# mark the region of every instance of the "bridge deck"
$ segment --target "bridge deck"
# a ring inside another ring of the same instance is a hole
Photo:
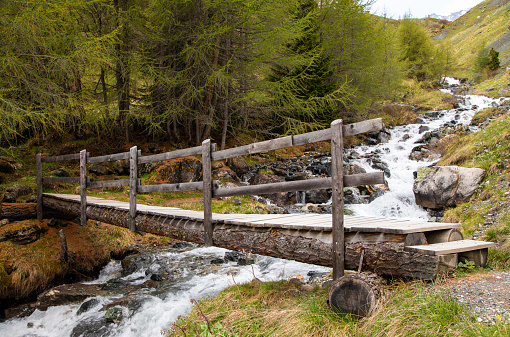
[[[237,225],[251,227],[271,228],[331,232],[332,228],[332,214],[221,214],[213,213],[213,223],[220,224]],[[420,222],[396,219],[371,217],[351,216],[345,215],[344,220],[345,232],[385,233],[392,234],[407,234],[455,228],[460,228],[462,224],[446,223]],[[163,207],[137,204],[137,212],[142,214],[159,215],[179,219],[186,219],[198,221],[203,221],[203,212],[186,210],[174,207]],[[100,207],[111,207],[120,209],[129,210],[129,203],[88,196],[87,201],[88,205]],[[44,194],[55,198],[80,203],[80,195],[60,194]]]

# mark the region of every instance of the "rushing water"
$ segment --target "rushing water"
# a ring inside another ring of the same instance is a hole
[[[183,249],[168,248],[143,258],[149,263],[123,277],[120,262],[113,261],[103,269],[99,278],[88,284],[107,284],[112,281],[129,286],[139,285],[149,280],[151,275],[147,270],[156,270],[165,269],[176,275],[171,282],[161,282],[158,288],[141,288],[129,294],[134,298],[131,305],[123,309],[124,318],[119,325],[104,322],[104,311],[98,311],[105,305],[127,295],[121,292],[112,292],[109,296],[95,297],[92,307],[86,312],[78,314],[81,303],[51,307],[46,311],[36,310],[31,316],[20,319],[13,319],[0,324],[0,335],[9,337],[24,336],[56,337],[61,336],[159,336],[162,329],[168,329],[178,316],[186,313],[192,308],[191,299],[201,299],[214,296],[230,285],[248,282],[254,278],[264,281],[273,281],[287,278],[292,274],[305,274],[309,271],[329,271],[327,268],[267,257],[257,256],[254,264],[247,266],[239,266],[233,262],[217,266],[211,264],[212,259],[223,258],[226,250],[218,248],[195,247]],[[377,153],[382,161],[388,165],[391,175],[387,180],[390,191],[369,204],[348,206],[358,215],[405,218],[427,220],[428,216],[427,212],[415,204],[412,190],[413,180],[413,172],[432,163],[408,160],[410,153],[424,133],[420,133],[421,123],[392,128],[389,142],[373,146],[361,146],[354,150],[362,156],[372,153]],[[468,124],[476,112],[492,105],[496,100],[480,96],[463,96],[463,102],[460,109],[439,112],[435,118],[423,118],[426,126],[433,130],[453,120],[459,123]],[[366,160],[358,163],[369,172],[374,171]],[[302,192],[299,202],[304,203]],[[454,84],[453,79],[449,79],[450,84]]]
[[[51,307],[46,311],[36,310],[31,316],[20,319],[13,319],[0,324],[0,336],[45,336],[49,337],[66,336],[161,336],[161,330],[169,328],[179,315],[185,314],[192,309],[191,300],[212,297],[228,286],[248,282],[256,278],[262,281],[274,281],[288,278],[291,274],[301,274],[306,275],[308,271],[329,272],[329,268],[305,264],[297,262],[256,255],[254,265],[240,266],[233,262],[217,266],[209,262],[215,259],[222,258],[227,250],[214,247],[193,247],[182,249],[169,248],[142,257],[147,263],[129,275],[121,277],[122,268],[119,261],[113,261],[103,269],[98,279],[87,284],[121,284],[128,287],[142,284],[150,279],[149,269],[156,270],[167,267],[176,277],[170,281],[163,281],[157,289],[140,288],[129,295],[134,298],[127,307],[123,307],[124,318],[119,325],[112,323],[106,324],[104,320],[105,311],[99,311],[103,306],[128,295],[120,292],[103,297],[94,297],[94,303],[88,311],[78,314],[81,303]]]
[[[431,131],[439,128],[449,122],[454,121],[458,124],[469,125],[476,112],[492,106],[501,101],[482,96],[469,95],[461,97],[460,108],[438,112],[437,114],[430,114],[426,116],[437,116],[433,117],[420,116],[424,124],[413,124],[396,127],[390,130],[391,139],[386,143],[370,146],[359,146],[354,150],[362,156],[372,153],[378,153],[382,162],[387,164],[392,175],[386,178],[389,187],[389,191],[369,204],[350,205],[346,206],[354,211],[356,215],[369,216],[377,216],[391,218],[403,218],[413,220],[428,220],[430,215],[421,207],[416,205],[412,188],[414,180],[413,172],[417,171],[420,167],[428,166],[434,163],[429,161],[417,161],[408,159],[412,149],[421,144],[417,143],[426,131],[420,132],[420,127],[426,126]],[[367,172],[376,171],[369,164],[367,160],[358,162]],[[450,85],[459,83],[453,79],[448,79]]]

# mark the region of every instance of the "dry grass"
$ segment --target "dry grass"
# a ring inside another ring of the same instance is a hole
[[[384,288],[383,295],[378,307],[372,316],[362,319],[356,319],[346,315],[337,315],[330,311],[325,304],[327,289],[316,288],[310,292],[302,292],[285,282],[263,283],[253,281],[248,284],[228,288],[215,298],[200,302],[189,316],[180,321],[182,329],[166,332],[166,336],[197,336],[192,327],[203,323],[206,317],[210,325],[214,326],[219,323],[222,328],[214,331],[216,336],[308,336],[313,337],[336,336],[455,336],[507,336],[509,325],[500,325],[496,327],[487,327],[479,324],[473,319],[468,310],[452,298],[448,297],[448,293],[439,286],[421,283],[398,283]]]

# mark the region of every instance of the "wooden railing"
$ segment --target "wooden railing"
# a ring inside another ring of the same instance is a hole
[[[328,129],[249,144],[244,146],[218,151],[210,139],[204,140],[201,146],[154,155],[142,156],[136,145],[128,152],[90,158],[86,150],[76,154],[48,157],[36,156],[37,172],[37,212],[39,220],[43,218],[43,183],[79,183],[81,200],[81,225],[86,225],[87,189],[107,187],[130,186],[129,230],[136,231],[136,202],[138,193],[202,190],[204,207],[204,241],[206,245],[213,245],[212,198],[245,195],[253,195],[321,189],[332,189],[332,224],[333,246],[333,274],[334,280],[343,275],[344,269],[343,187],[380,184],[385,183],[383,172],[377,172],[343,176],[343,137],[382,130],[383,124],[380,118],[347,125],[343,125],[342,120],[335,120]],[[229,188],[220,188],[218,183],[212,180],[212,162],[231,158],[313,143],[322,141],[331,141],[332,169],[332,177]],[[139,164],[149,163],[198,155],[202,155],[203,181],[187,183],[146,185],[141,185],[137,170]],[[86,164],[108,162],[130,159],[130,180],[90,181],[86,173]],[[63,161],[68,160],[80,160],[80,177],[42,177],[42,163]]]

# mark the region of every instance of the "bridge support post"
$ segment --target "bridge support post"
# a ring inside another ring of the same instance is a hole
[[[42,193],[43,189],[42,182],[42,155],[43,154],[39,153],[36,156],[36,168],[37,174],[36,178],[37,190],[37,219],[42,221],[43,217],[43,202],[42,197],[43,199]]]
[[[130,231],[136,231],[136,222],[135,222],[137,206],[137,179],[138,171],[137,173],[138,159],[138,153],[137,146],[135,146],[130,149],[130,194],[129,217],[129,227]]]
[[[211,153],[211,139],[203,140],[202,147],[202,154],[203,176],[203,191],[204,213],[204,242],[206,246],[213,246],[213,235],[212,212],[212,181],[211,183],[212,176]]]
[[[87,218],[86,213],[87,203],[86,199],[87,183],[86,169],[87,159],[87,151],[83,149],[80,153],[80,186],[81,216],[80,214],[81,220],[80,225],[84,227],[87,223]]]
[[[344,275],[345,252],[344,233],[344,205],[343,182],[343,121],[339,119],[332,122],[331,127],[332,136],[331,141],[332,167],[332,181],[333,185],[332,194],[332,202],[333,206],[332,213],[332,233],[333,243],[332,247],[333,259],[333,280],[337,280]]]

